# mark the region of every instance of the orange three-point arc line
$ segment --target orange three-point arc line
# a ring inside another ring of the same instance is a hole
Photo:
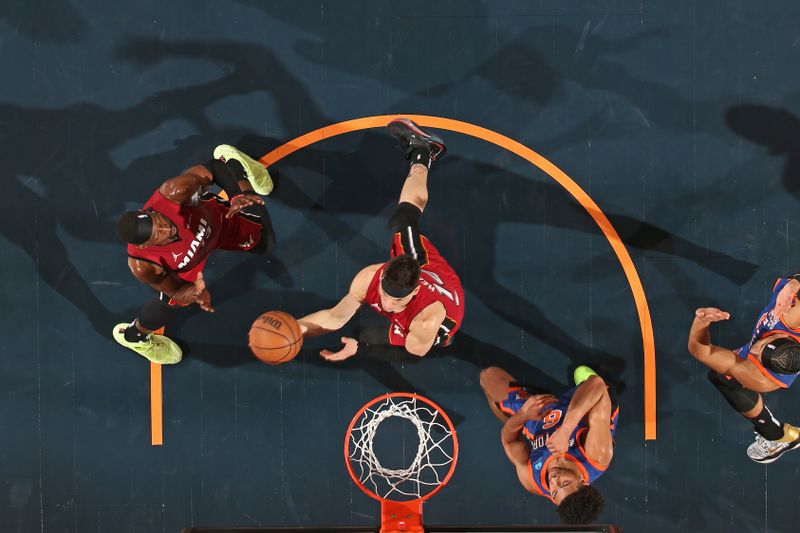
[[[555,165],[533,150],[510,138],[488,129],[458,120],[424,115],[380,115],[360,118],[336,123],[307,133],[288,142],[265,155],[260,160],[264,165],[269,166],[298,150],[325,139],[352,132],[385,126],[388,122],[401,116],[411,119],[423,126],[452,131],[484,140],[507,150],[526,160],[547,174],[576,199],[596,223],[610,244],[623,270],[632,292],[637,310],[641,330],[644,358],[644,440],[654,440],[656,436],[656,381],[655,348],[651,317],[644,290],[633,262],[616,230],[600,208],[581,187]]]

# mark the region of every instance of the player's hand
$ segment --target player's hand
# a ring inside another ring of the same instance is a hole
[[[546,444],[547,447],[550,452],[555,455],[559,455],[567,452],[569,445],[569,440],[572,432],[569,429],[562,425],[555,430],[548,438]]]
[[[336,352],[331,352],[330,350],[324,349],[320,351],[320,355],[326,360],[336,362],[343,361],[355,355],[358,348],[358,342],[356,339],[347,337],[342,337],[340,341],[344,344],[343,348]]]
[[[792,306],[794,298],[800,290],[800,281],[792,279],[781,289],[776,298],[776,303],[772,311],[772,314],[775,319],[779,318]]]
[[[211,305],[211,299],[210,294],[206,288],[202,273],[201,271],[194,283],[194,287],[192,293],[194,299],[194,303],[197,303],[201,309],[207,312],[214,312],[215,310]]]
[[[540,420],[546,413],[542,410],[546,407],[558,401],[553,395],[547,394],[540,394],[529,397],[520,409],[524,417],[528,420]]]
[[[259,196],[254,193],[244,193],[233,198],[230,202],[230,207],[225,217],[227,218],[231,218],[245,207],[256,204],[260,205],[264,205],[265,201]]]
[[[699,308],[695,311],[695,319],[708,324],[730,319],[730,314],[717,308],[711,307]]]

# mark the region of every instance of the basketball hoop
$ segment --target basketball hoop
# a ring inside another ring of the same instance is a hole
[[[422,503],[440,490],[450,479],[455,469],[458,453],[458,443],[455,428],[444,410],[430,400],[413,393],[390,393],[375,398],[362,407],[353,418],[346,432],[344,442],[344,455],[347,469],[356,485],[367,495],[381,502],[381,533],[410,532],[422,532]],[[404,419],[414,426],[418,440],[416,452],[409,465],[396,469],[385,467],[376,455],[373,446],[373,440],[381,423],[392,417]]]

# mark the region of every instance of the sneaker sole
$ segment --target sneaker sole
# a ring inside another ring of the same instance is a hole
[[[266,167],[234,147],[230,145],[223,144],[216,147],[213,152],[213,158],[225,161],[232,159],[238,160],[245,168],[248,180],[252,186],[254,191],[260,195],[266,196],[272,192],[274,185],[270,175]]]
[[[414,122],[409,119],[400,118],[391,121],[387,126],[390,132],[394,134],[394,132],[391,126],[394,124],[399,124],[410,130],[414,133],[437,147],[438,151],[432,159],[434,160],[439,159],[445,155],[447,150],[443,140],[439,137],[428,133],[419,128]]]

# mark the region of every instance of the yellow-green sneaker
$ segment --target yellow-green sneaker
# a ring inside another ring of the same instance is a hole
[[[573,375],[573,379],[576,386],[578,386],[592,376],[598,375],[594,370],[587,366],[581,365],[575,369]]]
[[[152,362],[160,364],[174,364],[180,362],[182,358],[182,352],[179,346],[173,341],[166,336],[153,333],[148,334],[144,341],[136,342],[130,342],[125,339],[124,332],[131,324],[125,323],[115,325],[113,332],[113,338],[121,345],[134,351]]]
[[[273,189],[273,182],[269,173],[264,165],[250,157],[231,145],[223,144],[216,147],[213,152],[213,157],[221,161],[236,160],[241,163],[245,171],[246,177],[252,186],[254,191],[260,195],[267,195],[271,193]]]

